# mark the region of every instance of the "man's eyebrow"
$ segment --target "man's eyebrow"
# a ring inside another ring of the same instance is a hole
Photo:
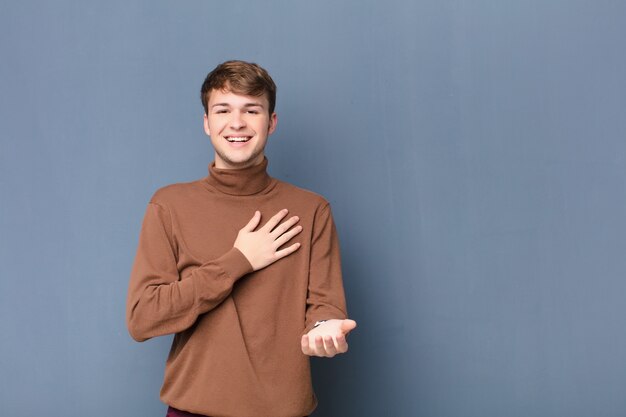
[[[263,107],[263,105],[262,103],[252,102],[251,103],[247,103],[242,107]],[[221,106],[230,107],[230,104],[228,103],[216,103],[211,106],[211,108],[218,106]]]

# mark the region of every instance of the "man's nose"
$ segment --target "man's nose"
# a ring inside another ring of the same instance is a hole
[[[231,113],[232,117],[230,123],[231,124],[231,128],[236,129],[240,129],[244,127],[245,127],[245,121],[242,117],[241,112],[237,111],[234,111]]]

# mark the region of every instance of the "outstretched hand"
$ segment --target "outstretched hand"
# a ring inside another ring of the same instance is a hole
[[[332,319],[324,322],[311,330],[305,335],[302,336],[301,343],[302,352],[307,355],[311,356],[326,357],[333,357],[337,354],[344,353],[348,350],[348,345],[346,339],[347,334],[358,326],[354,320],[347,319],[343,320],[336,319]]]

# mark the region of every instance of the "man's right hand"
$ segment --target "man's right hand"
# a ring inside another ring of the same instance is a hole
[[[295,243],[280,250],[278,249],[291,240],[295,236],[303,230],[300,225],[293,227],[300,219],[295,215],[279,225],[282,219],[286,217],[288,213],[288,209],[283,209],[275,215],[263,226],[259,230],[255,231],[261,220],[261,214],[257,210],[252,218],[238,233],[234,246],[245,256],[252,266],[255,272],[294,252],[300,247],[300,243]]]

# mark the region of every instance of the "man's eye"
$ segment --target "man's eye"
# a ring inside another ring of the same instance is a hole
[[[248,110],[247,112],[251,114],[258,114],[259,112],[255,110]]]
[[[221,110],[217,110],[216,113],[219,114],[227,113],[227,110],[223,109],[219,109]]]

